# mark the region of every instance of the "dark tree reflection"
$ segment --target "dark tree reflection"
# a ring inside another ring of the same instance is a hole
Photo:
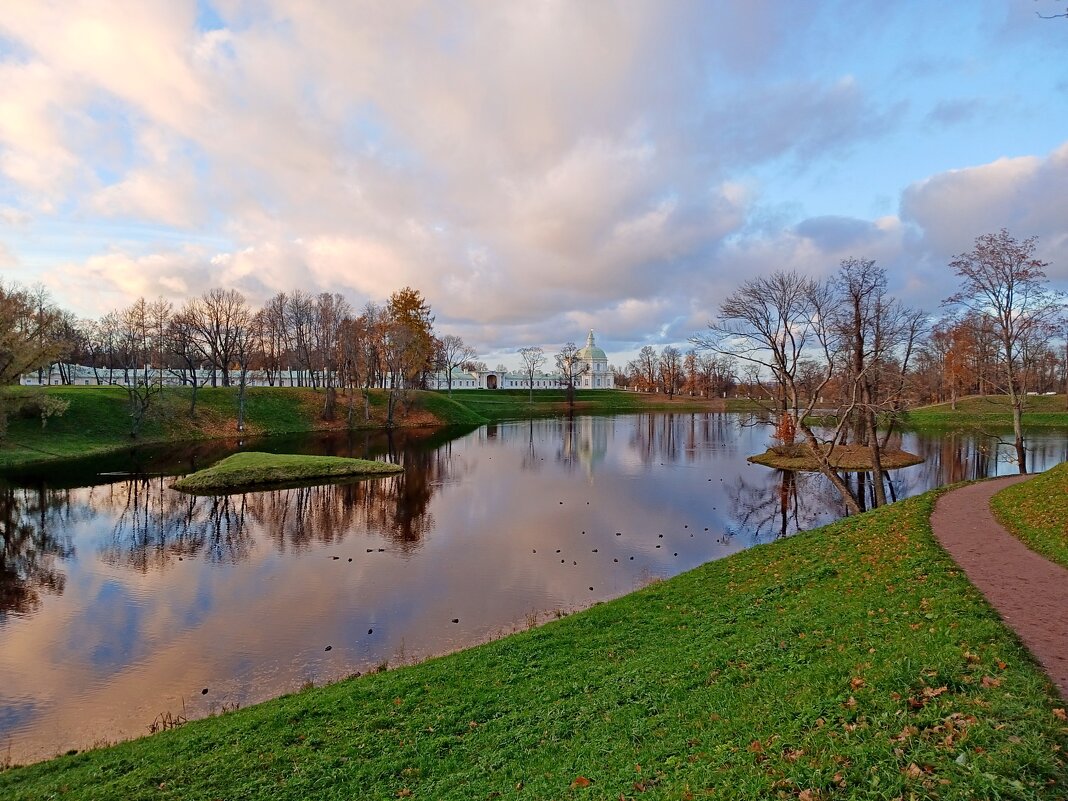
[[[237,563],[247,557],[252,547],[252,536],[248,526],[246,505],[243,496],[198,497],[176,492],[169,488],[170,480],[160,477],[143,477],[92,489],[92,501],[97,509],[109,511],[116,517],[109,538],[100,548],[100,556],[107,564],[127,567],[142,573],[164,565],[174,558],[199,556],[213,562]]]
[[[736,418],[719,413],[693,413],[689,414],[660,413],[638,415],[638,419],[632,431],[629,446],[646,466],[679,462],[681,452],[687,463],[710,462],[720,454],[737,452],[738,431]]]
[[[177,558],[199,557],[214,562],[239,562],[251,555],[258,534],[281,552],[299,552],[316,545],[342,542],[351,531],[364,530],[379,534],[407,551],[416,548],[435,524],[429,509],[434,492],[457,470],[450,441],[434,449],[411,438],[397,440],[389,439],[382,449],[390,460],[403,464],[405,473],[385,478],[296,488],[260,491],[226,496],[195,496],[170,489],[172,478],[143,477],[89,489],[89,504],[98,513],[110,513],[115,519],[108,539],[98,551],[107,564],[122,566],[144,573]]]
[[[67,530],[69,502],[64,492],[37,491],[0,486],[0,625],[4,624],[10,615],[24,615],[35,611],[40,606],[42,593],[62,595],[66,581],[65,574],[58,568],[57,561],[73,557],[74,551],[69,534],[56,534]]]
[[[818,525],[843,513],[841,500],[830,484],[818,474],[799,471],[775,470],[773,476],[764,476],[762,480],[751,482],[739,475],[727,491],[731,523],[725,529],[728,538],[744,534],[752,536],[755,541],[767,541],[781,538]]]

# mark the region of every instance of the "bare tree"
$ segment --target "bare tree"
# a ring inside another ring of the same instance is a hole
[[[524,371],[527,377],[529,392],[529,402],[533,404],[533,388],[535,377],[540,366],[544,363],[546,358],[543,349],[537,346],[530,346],[519,349],[519,352],[522,358],[524,367]]]
[[[142,297],[121,312],[120,317],[124,339],[129,343],[123,383],[129,401],[131,422],[130,437],[137,437],[154,400],[163,392],[162,380],[156,381],[150,371],[153,356],[162,352],[163,343],[156,343],[157,322],[156,318],[157,310]],[[132,367],[132,381],[130,373]]]
[[[246,396],[247,378],[250,363],[255,353],[257,340],[259,333],[257,329],[258,316],[254,315],[246,305],[242,304],[235,311],[231,318],[233,350],[239,371],[237,430],[242,433],[245,429]]]
[[[768,276],[749,280],[722,302],[718,319],[709,324],[709,333],[695,336],[690,340],[698,347],[732,357],[749,366],[753,384],[760,389],[764,398],[755,398],[778,417],[777,430],[785,433],[783,445],[791,448],[795,431],[800,432],[819,469],[840,493],[849,513],[860,512],[857,496],[833,467],[833,452],[845,421],[841,420],[828,439],[817,438],[809,419],[817,398],[832,377],[835,367],[833,352],[837,345],[831,325],[833,295],[828,285],[790,272],[778,271]],[[800,364],[806,358],[817,358],[823,370],[816,391],[802,404],[803,391],[799,379]]]
[[[341,354],[340,347],[344,323],[351,317],[351,307],[341,294],[322,293],[317,297],[315,334],[316,346],[316,361],[322,372],[322,383],[325,389],[325,396],[322,417],[326,420],[333,420],[335,415],[336,397],[336,387]]]
[[[868,447],[872,468],[872,483],[877,507],[886,504],[882,461],[883,439],[879,438],[878,427],[881,421],[888,421],[891,426],[902,410],[902,396],[908,364],[925,319],[923,315],[904,308],[888,295],[886,273],[871,260],[853,258],[842,261],[834,283],[842,302],[835,304],[837,311],[835,322],[843,351],[845,393],[855,442]]]
[[[235,337],[239,328],[235,325],[236,320],[248,312],[245,298],[238,291],[213,288],[203,294],[196,305],[188,307],[193,315],[191,319],[201,347],[212,365],[212,386],[218,386],[218,376],[221,375],[223,387],[231,385],[229,370],[234,361]]]
[[[633,364],[635,375],[646,391],[653,392],[657,388],[659,375],[659,364],[660,358],[653,346],[647,345],[641,348]]]
[[[189,300],[171,319],[166,333],[167,345],[171,353],[177,359],[179,367],[177,373],[182,384],[191,386],[189,417],[195,417],[199,389],[209,378],[201,378],[199,368],[207,358],[202,346],[202,340],[198,338],[195,321],[197,299]]]
[[[578,357],[579,349],[574,342],[567,342],[555,356],[556,367],[560,375],[558,381],[566,390],[569,409],[573,410],[575,387],[578,378],[589,371],[589,364]]]
[[[659,359],[659,376],[662,388],[668,395],[670,400],[676,393],[681,383],[683,375],[683,364],[681,351],[672,346],[664,346]]]
[[[461,337],[449,334],[436,340],[436,360],[438,368],[445,371],[448,394],[452,396],[453,369],[462,367],[477,355],[476,351],[465,343]]]
[[[1022,420],[1026,395],[1023,385],[1023,348],[1025,341],[1051,326],[1063,306],[1061,298],[1049,289],[1045,271],[1047,263],[1035,258],[1037,239],[1033,237],[1018,242],[1005,228],[997,233],[978,236],[972,251],[959,254],[949,264],[962,283],[958,292],[943,302],[947,305],[965,309],[991,325],[998,338],[1001,388],[1008,396],[1012,412],[1015,450],[1020,473],[1027,473],[1027,462]]]

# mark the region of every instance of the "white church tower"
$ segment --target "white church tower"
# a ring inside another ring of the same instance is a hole
[[[604,351],[595,345],[594,330],[590,329],[585,347],[578,351],[577,358],[587,365],[586,371],[576,380],[576,387],[586,389],[607,389],[613,386],[613,377],[608,368],[608,358]]]

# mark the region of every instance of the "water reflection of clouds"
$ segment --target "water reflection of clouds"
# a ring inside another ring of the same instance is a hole
[[[162,710],[203,714],[226,701],[246,703],[387,661],[432,655],[509,631],[535,612],[544,616],[625,593],[656,576],[668,576],[749,545],[832,519],[841,503],[820,475],[789,475],[746,464],[744,457],[767,446],[767,428],[740,425],[732,415],[661,414],[506,422],[453,440],[418,441],[405,437],[331,441],[327,450],[339,455],[386,456],[405,465],[403,475],[375,481],[201,499],[169,490],[171,479],[159,475],[77,490],[8,490],[1,520],[18,520],[5,554],[33,549],[57,581],[38,585],[39,600],[29,613],[0,626],[0,732],[11,732],[29,757],[91,742],[103,724],[111,737],[137,735]],[[928,457],[927,464],[894,473],[895,489],[902,497],[950,480],[1001,470],[976,438],[905,436],[905,446]],[[1038,468],[1064,451],[1064,439],[1055,434],[1034,440]],[[6,714],[28,698],[37,699],[34,707]],[[23,587],[38,573],[20,567]]]

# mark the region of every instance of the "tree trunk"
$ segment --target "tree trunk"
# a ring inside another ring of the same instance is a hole
[[[246,372],[243,368],[240,373],[239,385],[238,406],[237,431],[244,431],[245,401],[246,379]]]
[[[866,412],[868,419],[868,442],[872,463],[872,480],[875,493],[875,506],[885,506],[887,502],[884,485],[884,474],[881,462],[881,447],[875,426],[874,413]]]
[[[830,464],[814,435],[808,425],[800,425],[801,429],[808,445],[817,460],[819,470],[831,483],[840,494],[847,509],[847,514],[858,514],[861,510],[858,500],[848,485]]]
[[[1015,449],[1017,456],[1020,474],[1024,474],[1028,473],[1026,452],[1022,428],[1022,397],[1018,395],[1013,399],[1012,410]]]
[[[336,390],[332,385],[326,386],[323,414],[323,420],[331,421],[335,418],[336,408]]]
[[[388,390],[387,399],[387,413],[386,426],[388,430],[394,427],[394,413],[396,402],[396,391],[392,388]]]

